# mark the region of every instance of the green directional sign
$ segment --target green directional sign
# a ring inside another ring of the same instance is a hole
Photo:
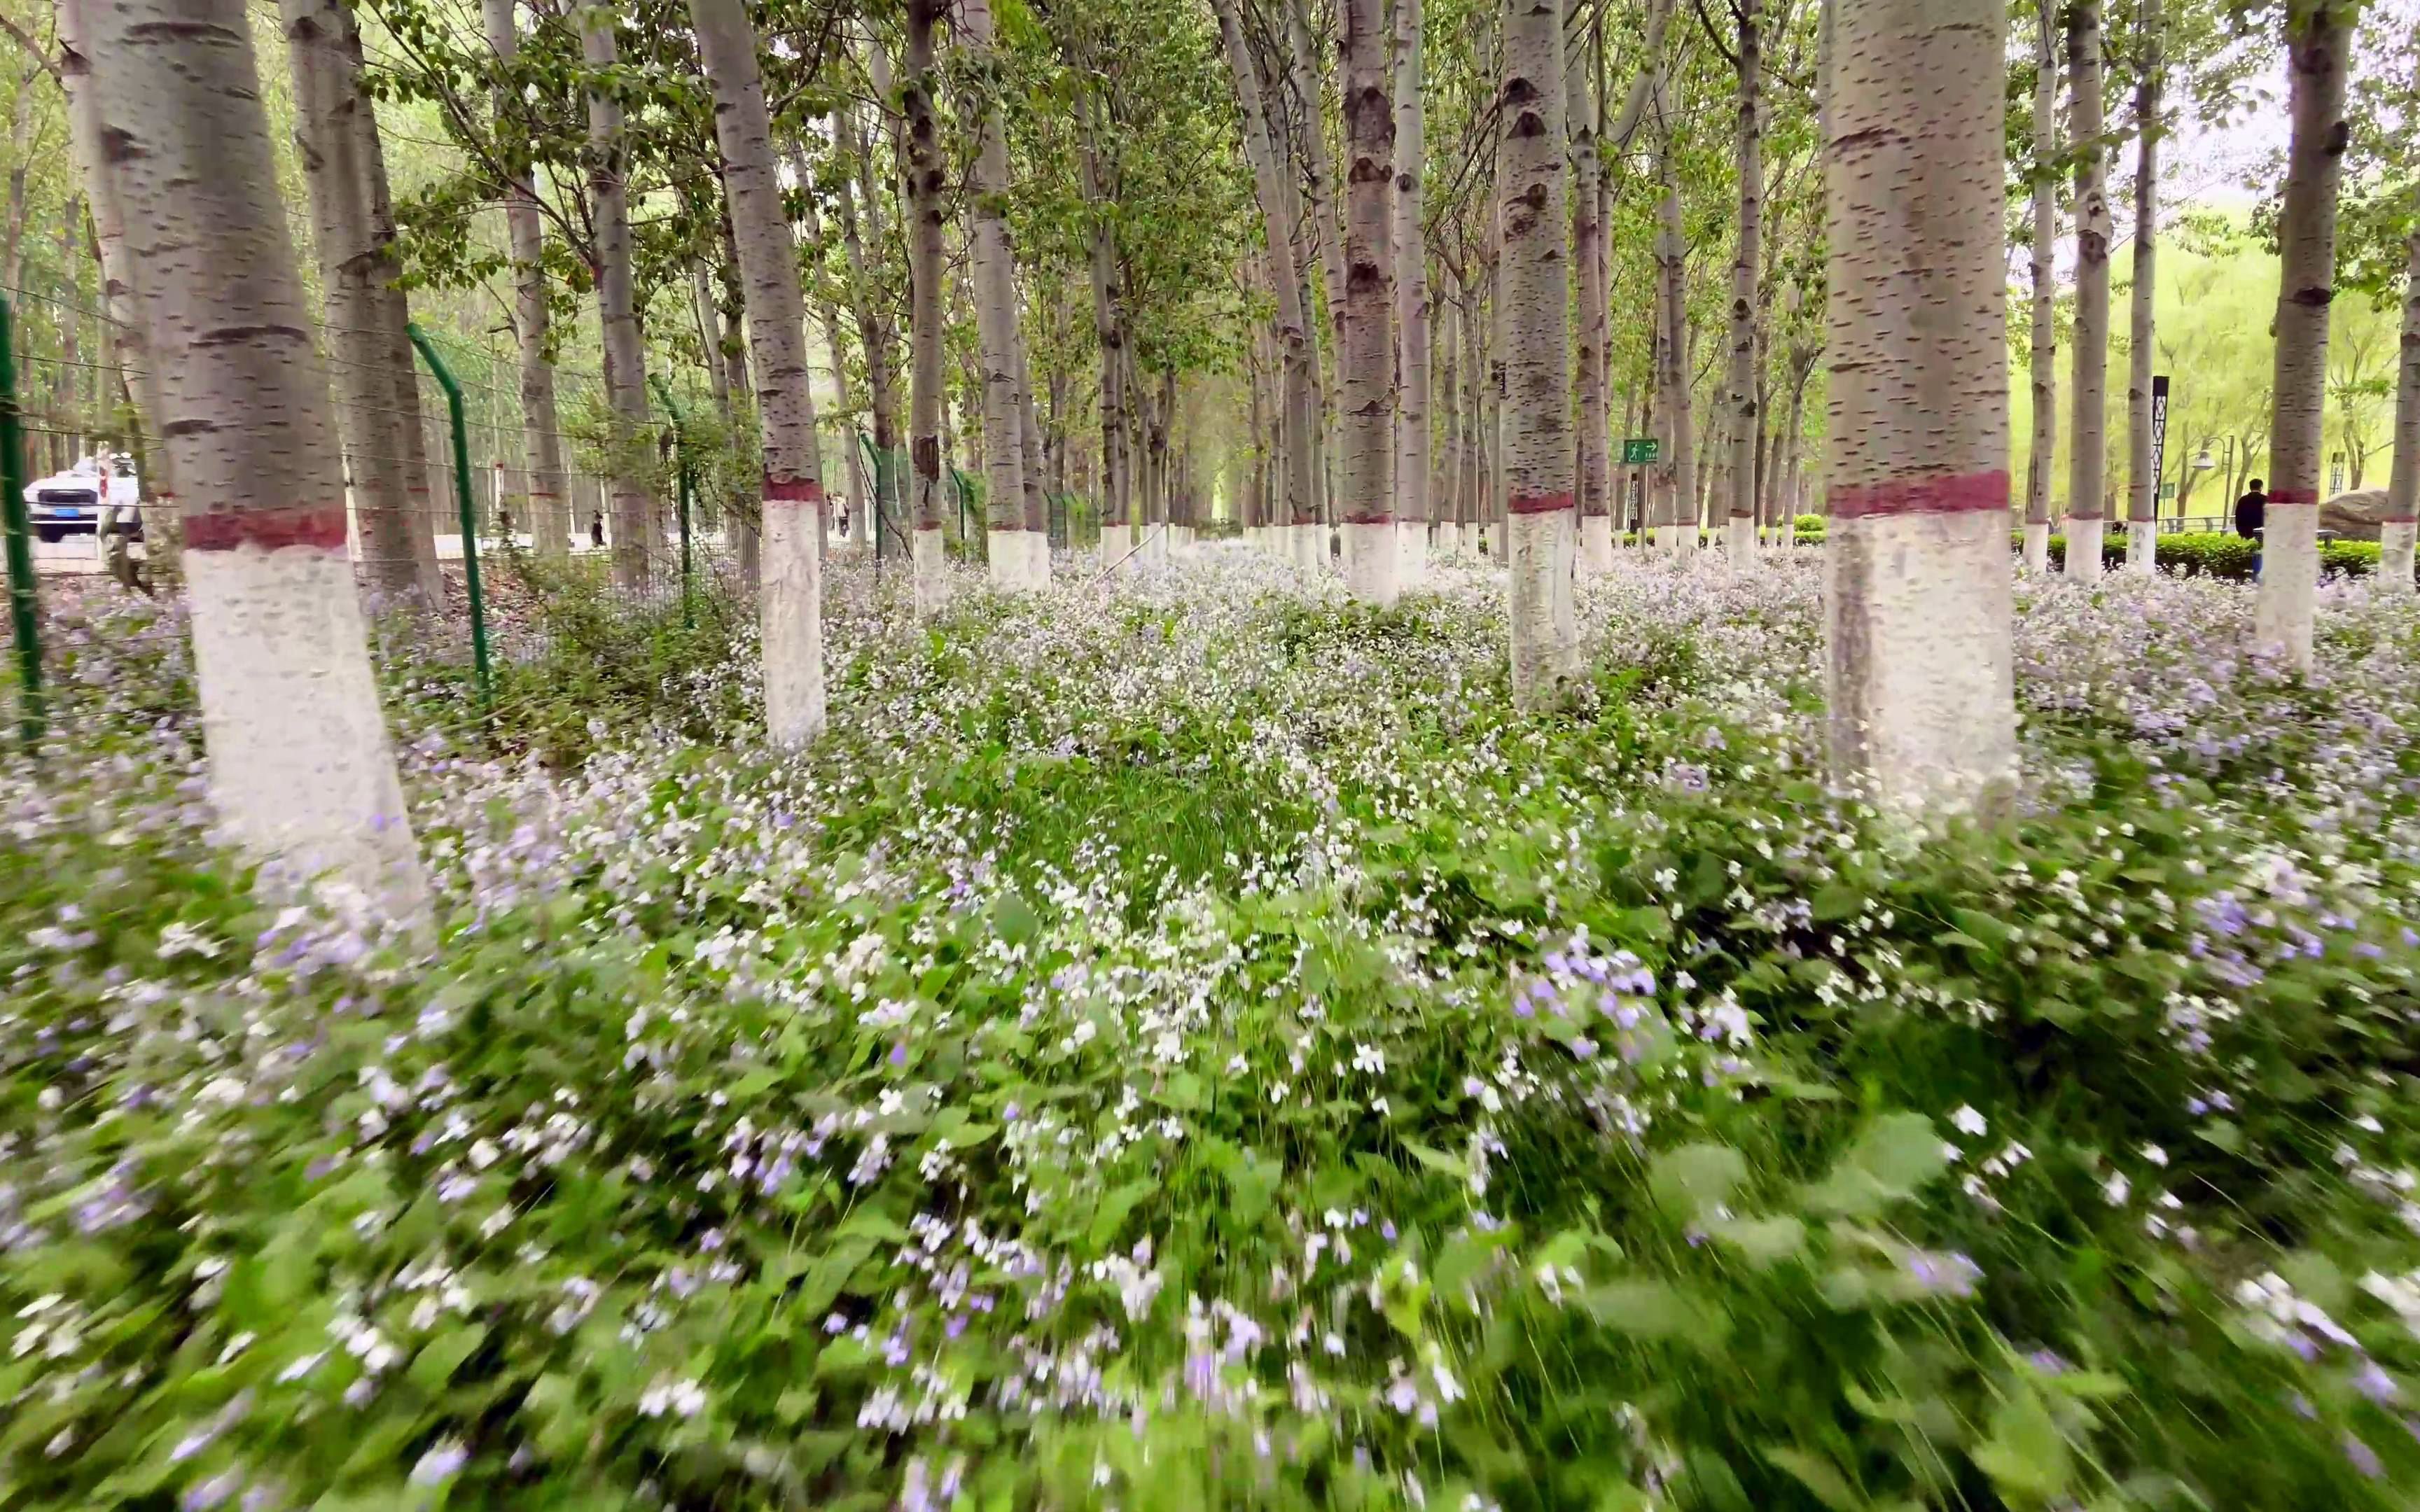
[[[1648,465],[1655,463],[1660,459],[1660,440],[1654,438],[1636,438],[1624,440],[1622,452],[1623,465]]]

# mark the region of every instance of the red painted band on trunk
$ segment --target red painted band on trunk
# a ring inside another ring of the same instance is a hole
[[[1530,516],[1570,511],[1575,507],[1575,498],[1574,491],[1567,490],[1556,494],[1534,496],[1512,495],[1508,499],[1507,513],[1515,516]]]
[[[1394,517],[1390,512],[1347,514],[1343,517],[1343,523],[1347,525],[1387,525],[1394,522]]]
[[[2408,516],[2406,517],[2383,517],[2381,521],[2381,525],[2412,525],[2420,524],[2420,516]]]
[[[1834,487],[1828,498],[1828,515],[1834,518],[1850,519],[1925,514],[1962,514],[2009,510],[2011,497],[2009,474],[2004,470],[1959,476],[1900,479],[1869,485]]]
[[[226,551],[251,545],[268,552],[288,547],[302,546],[340,551],[347,544],[347,517],[343,506],[234,510],[187,517],[183,522],[185,548],[201,551]]]
[[[764,499],[768,501],[815,503],[823,502],[827,496],[820,481],[811,480],[778,481],[768,476],[764,481]]]
[[[560,497],[557,492],[545,490],[531,490],[528,496],[533,499],[549,499]]]
[[[2308,491],[2282,488],[2274,488],[2268,493],[2268,501],[2273,505],[2315,505],[2319,502],[2319,495],[2316,490]]]

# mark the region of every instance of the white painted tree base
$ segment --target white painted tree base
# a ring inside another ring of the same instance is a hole
[[[1150,570],[1163,570],[1168,566],[1171,556],[1170,527],[1164,524],[1151,524],[1140,527],[1142,533],[1141,543],[1137,561]]]
[[[240,849],[271,865],[287,886],[333,890],[334,901],[365,904],[373,916],[425,933],[430,925],[430,903],[373,675],[351,562],[345,551],[294,545],[270,553],[249,545],[231,550],[188,550],[184,557],[210,797],[230,838]]]
[[[760,623],[768,734],[775,745],[790,748],[804,744],[822,733],[828,715],[823,651],[821,565],[815,507],[797,501],[768,500],[763,502],[760,556]]]
[[[1511,633],[1512,680],[1516,705],[1532,708],[1552,701],[1577,665],[1577,651],[1572,573],[1575,543],[1575,512],[1568,509],[1512,516],[1501,529],[1511,537],[1507,594]]]
[[[1376,523],[1346,523],[1342,527],[1344,576],[1348,591],[1358,601],[1391,608],[1400,594],[1395,557],[1398,532],[1392,520]]]
[[[2086,519],[2071,518],[2067,523],[2065,574],[2071,580],[2088,583],[2099,582],[2104,576],[2103,546],[2105,535],[2105,521],[2100,518]]]
[[[986,546],[990,561],[989,579],[994,588],[1006,593],[1028,593],[1047,591],[1049,579],[1048,542],[1046,533],[1024,529],[988,531]]]
[[[2149,522],[2134,523],[2130,521],[2126,567],[2129,572],[2147,574],[2157,571],[2157,542],[2156,524]]]
[[[1429,544],[1429,527],[1426,521],[1398,520],[1397,525],[1396,550],[1396,574],[1399,592],[1415,592],[1425,585],[1428,574]]]
[[[1729,563],[1734,569],[1745,570],[1754,566],[1758,549],[1758,532],[1754,517],[1731,516],[1727,517],[1726,550]]]
[[[1292,560],[1296,566],[1306,571],[1322,571],[1327,566],[1326,528],[1320,524],[1307,524],[1290,527]]]
[[[951,596],[946,550],[942,533],[938,528],[915,530],[911,533],[911,571],[913,609],[919,617],[936,616],[945,609]]]
[[[2262,563],[2256,619],[2256,640],[2263,651],[2304,673],[2313,669],[2317,588],[2319,576],[2318,530],[2319,510],[2318,504],[2280,503],[2273,497],[2267,510],[2261,546]]]
[[[2415,544],[2420,544],[2420,523],[2410,521],[2389,521],[2382,524],[2381,564],[2377,580],[2381,593],[2411,595],[2414,591]]]
[[[1478,562],[1482,558],[1481,527],[1474,523],[1466,523],[1459,528],[1461,556],[1467,562]]]
[[[1901,813],[1968,811],[2015,777],[2011,583],[2005,512],[1986,511],[1834,519],[1828,524],[1824,568],[1828,689],[1836,751],[1864,751],[1854,765],[1872,776],[1883,806]]]
[[[2024,569],[2029,575],[2040,576],[2049,571],[2049,557],[2048,545],[2051,534],[2051,527],[2047,522],[2027,524],[2024,529]]]
[[[1584,569],[1592,574],[1605,574],[1614,570],[1616,563],[1612,521],[1609,516],[1584,516],[1581,519],[1581,559]]]

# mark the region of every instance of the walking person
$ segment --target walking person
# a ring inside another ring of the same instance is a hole
[[[2262,544],[2268,499],[2262,479],[2255,478],[2250,481],[2248,491],[2237,501],[2235,509],[2235,531],[2239,537],[2255,543],[2254,574],[2256,580],[2259,578],[2262,565]]]

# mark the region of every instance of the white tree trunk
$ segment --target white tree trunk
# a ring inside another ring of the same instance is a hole
[[[1732,272],[1729,391],[1728,556],[1733,570],[1745,569],[1755,562],[1757,536],[1756,451],[1760,432],[1756,316],[1762,247],[1763,168],[1761,105],[1762,58],[1762,0],[1733,0],[1738,24],[1738,114],[1736,153],[1738,182],[1738,235]]]
[[[744,285],[750,348],[760,405],[763,438],[760,617],[764,682],[768,733],[778,746],[799,746],[821,733],[826,721],[820,545],[825,499],[805,335],[802,289],[757,60],[755,35],[741,0],[689,0],[700,54],[714,98],[713,117],[737,257]]]
[[[1606,228],[1604,218],[1602,145],[1596,130],[1597,96],[1594,55],[1587,46],[1579,46],[1566,68],[1573,183],[1572,239],[1578,299],[1576,354],[1579,386],[1579,430],[1575,477],[1580,566],[1597,574],[1612,568],[1608,493],[1611,475],[1606,347],[1610,335],[1609,289],[1605,280]]]
[[[1301,293],[1304,280],[1290,238],[1289,195],[1269,130],[1258,80],[1233,0],[1214,0],[1231,75],[1238,95],[1247,154],[1263,216],[1282,368],[1280,500],[1275,528],[1284,532],[1285,554],[1308,565],[1319,515],[1313,437],[1319,423],[1314,361]]]
[[[651,452],[643,334],[635,301],[622,106],[612,94],[591,88],[587,94],[590,197],[595,228],[595,271],[611,432],[608,460],[613,579],[621,589],[644,588],[649,579],[659,540],[656,503],[647,481]],[[592,0],[578,11],[585,62],[593,70],[613,68],[618,60],[617,14],[611,5]]]
[[[1507,405],[1503,457],[1512,690],[1517,702],[1531,708],[1551,701],[1577,665],[1571,568],[1576,543],[1569,273],[1566,208],[1566,92],[1562,71],[1562,0],[1505,0],[1504,69],[1498,100],[1498,192]]]
[[[2026,571],[2038,575],[2048,571],[2048,547],[2053,526],[2053,484],[2057,422],[2055,252],[2057,218],[2057,24],[2055,0],[2038,0],[2032,179],[2030,381],[2032,410],[2024,550]]]
[[[1432,516],[1432,298],[1424,227],[1425,118],[1423,93],[1425,77],[1421,0],[1394,0],[1393,103],[1396,120],[1393,239],[1400,379],[1395,439],[1395,490],[1398,502],[1397,576],[1400,588],[1416,589],[1425,580]]]
[[[116,177],[106,171],[98,92],[92,85],[85,0],[57,0],[54,9],[60,81],[66,99],[71,153],[88,203],[101,270],[101,302],[117,370],[132,377],[129,400],[139,399],[138,431],[155,439],[163,434],[164,385],[159,363],[151,362],[137,288],[137,270],[127,253],[124,212]],[[146,448],[144,486],[147,501],[158,507],[147,513],[146,554],[156,571],[176,562],[180,539],[172,458],[163,445]]]
[[[345,0],[281,0],[294,95],[296,141],[311,204],[338,427],[348,455],[356,524],[355,558],[367,565],[369,586],[378,598],[400,601],[417,594],[421,585],[403,471],[381,300],[389,295],[390,251],[374,240],[369,202],[370,171],[357,149],[377,145],[376,133],[357,131],[353,117],[373,108],[361,89],[359,33]]]
[[[514,324],[520,355],[519,376],[526,467],[525,486],[535,548],[541,557],[559,558],[567,553],[572,527],[552,363],[546,353],[551,317],[542,259],[544,238],[542,216],[529,174],[514,175],[505,185],[505,217],[516,294]],[[509,63],[519,52],[514,0],[483,0],[487,39],[500,60]]]
[[[914,478],[912,560],[914,605],[919,615],[935,615],[946,605],[950,591],[942,532],[944,513],[940,430],[943,401],[943,195],[947,168],[939,140],[934,97],[936,84],[935,32],[945,0],[908,0],[903,85],[909,198],[908,242],[911,285],[910,316],[911,369],[910,461]]]
[[[2076,160],[2076,203],[2077,282],[2070,488],[2065,570],[2070,579],[2089,583],[2102,577],[2102,544],[2105,525],[2107,366],[2111,309],[2109,260],[2113,223],[2106,197],[2106,153],[2104,146],[2102,0],[2072,0],[2067,14],[2072,151]]]
[[[1003,116],[996,101],[985,100],[980,106],[977,147],[970,193],[968,239],[978,327],[989,578],[994,586],[1012,593],[1030,589],[1032,555],[1027,543],[1023,436],[1024,387],[1013,243],[1003,208],[1010,170]],[[996,46],[991,0],[961,0],[960,18],[967,34],[969,57],[978,81],[987,80]]]
[[[347,543],[339,450],[274,170],[247,12],[236,0],[122,0],[83,15],[111,190],[124,212],[128,255],[143,270],[137,299],[149,349],[163,367],[163,439],[184,487],[185,559],[211,798],[234,840],[298,883],[335,880],[389,918],[425,928],[430,907],[372,672]]]
[[[2282,248],[2281,294],[2277,313],[2270,483],[2256,632],[2262,650],[2306,672],[2313,664],[2319,561],[2317,541],[2331,308],[2335,288],[2338,192],[2343,168],[2344,116],[2354,8],[2345,0],[2301,0],[2290,8],[2285,35],[2291,69],[2292,135],[2279,232]]]
[[[1663,323],[1658,384],[1666,443],[1656,480],[1664,500],[1658,532],[1660,547],[1684,556],[1697,550],[1699,541],[1694,410],[1685,277],[1687,248],[1671,126],[1668,122],[1659,147],[1664,191],[1656,246]]]
[[[2415,189],[2412,207],[2413,229],[2410,237],[2406,293],[2401,334],[2396,416],[2393,440],[2395,455],[2381,534],[2381,558],[2379,581],[2383,592],[2407,595],[2414,591],[2414,539],[2420,539],[2420,189]]]
[[[1358,600],[1391,606],[1398,594],[1395,516],[1395,371],[1392,318],[1396,293],[1392,254],[1395,116],[1388,65],[1389,36],[1381,23],[1380,0],[1337,0],[1346,144],[1345,316],[1338,340],[1341,395],[1341,507],[1347,587]]]
[[[1824,152],[1829,229],[1829,538],[1825,554],[1827,669],[1833,756],[1843,775],[1869,780],[1880,802],[1896,811],[1970,810],[2013,780],[2016,761],[2008,515],[2008,418],[2002,208],[2005,8],[1997,0],[1833,0],[1835,63]]]
[[[1044,468],[1044,443],[1032,378],[1030,347],[1020,341],[1020,412],[1021,480],[1024,514],[1021,548],[1024,553],[1021,585],[1029,591],[1041,592],[1048,587],[1052,572],[1049,532],[1049,497]]]
[[[2134,112],[2137,134],[2136,205],[2130,347],[2128,570],[2145,573],[2155,571],[2160,480],[2153,472],[2152,386],[2155,376],[2157,217],[2164,62],[2162,56],[2164,22],[2161,0],[2140,0],[2137,46],[2141,49]]]

